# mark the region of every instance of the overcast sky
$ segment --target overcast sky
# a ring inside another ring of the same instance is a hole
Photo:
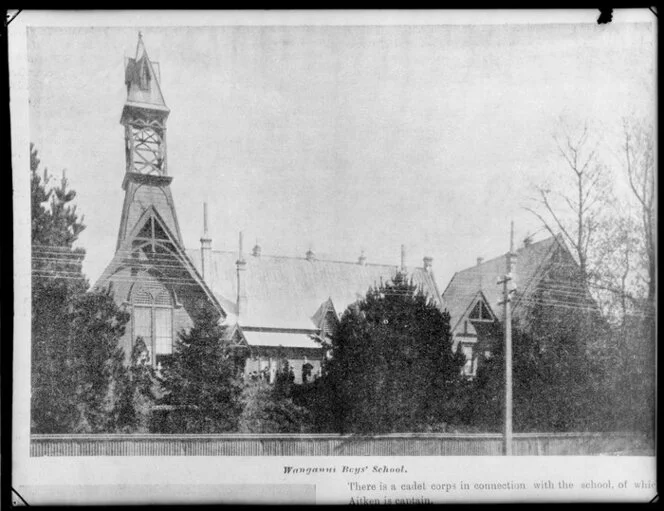
[[[654,113],[654,29],[649,24],[588,25],[377,26],[304,26],[32,28],[28,30],[30,134],[44,164],[55,174],[65,168],[87,226],[79,241],[88,253],[84,269],[93,283],[114,254],[123,198],[124,136],[119,120],[125,96],[123,59],[135,53],[138,29],[142,30],[148,54],[161,65],[161,88],[171,112],[168,122],[168,158],[174,198],[185,246],[196,249],[201,242],[203,201],[209,203],[213,249],[236,250],[238,230],[243,230],[249,250],[258,238],[265,254],[301,256],[311,247],[320,257],[353,261],[365,250],[369,262],[399,264],[401,243],[407,246],[407,264],[421,266],[423,255],[433,256],[438,284],[444,289],[453,273],[475,263],[476,256],[491,258],[508,249],[510,219],[515,219],[517,240],[540,228],[536,220],[522,208],[533,184],[561,169],[552,138],[557,119],[590,120],[607,140],[620,126],[620,117]]]

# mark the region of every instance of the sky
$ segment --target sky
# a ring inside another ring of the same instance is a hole
[[[536,218],[524,208],[535,184],[556,178],[563,165],[552,137],[560,117],[576,122],[588,120],[607,145],[612,141],[623,116],[655,116],[655,32],[652,24],[583,24],[525,25],[281,26],[105,26],[31,27],[27,32],[30,137],[53,175],[65,169],[87,227],[78,241],[87,251],[84,270],[93,284],[114,255],[124,195],[121,185],[125,170],[123,129],[119,122],[125,96],[123,58],[134,54],[140,29],[150,58],[160,64],[162,93],[171,112],[168,122],[167,147],[172,191],[185,247],[199,248],[203,225],[203,202],[208,202],[213,249],[237,250],[238,231],[243,231],[248,249],[258,240],[265,255],[303,256],[310,247],[320,258],[355,261],[363,249],[369,262],[399,265],[401,244],[406,245],[407,265],[422,266],[422,257],[432,255],[436,278],[442,291],[455,271],[474,265],[477,257],[492,258],[508,251],[510,221],[514,219],[516,241],[538,231],[537,240],[546,236]]]

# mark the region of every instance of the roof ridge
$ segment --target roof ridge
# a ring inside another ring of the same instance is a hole
[[[363,265],[361,265],[356,261],[346,261],[330,259],[324,259],[316,258],[314,262],[345,264],[357,266],[370,266],[376,267],[397,268],[399,264],[373,263],[368,262]],[[285,259],[307,261],[306,257],[282,255],[266,254],[261,253],[260,258]],[[226,250],[212,249],[211,253],[230,254],[237,254],[237,251],[233,250]],[[200,248],[185,248],[185,250],[200,251]],[[423,269],[420,267],[412,267],[415,269]]]
[[[481,264],[477,264],[458,271],[455,274],[466,272],[473,269],[480,268],[501,259],[505,258],[507,253],[505,253],[482,262]],[[531,250],[535,245],[539,245],[545,242],[553,242],[557,240],[557,236],[550,236],[550,237],[534,242],[527,246],[522,246],[516,250],[517,255],[525,250]]]

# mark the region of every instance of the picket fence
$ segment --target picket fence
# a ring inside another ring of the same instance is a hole
[[[417,434],[409,433],[367,436],[323,434],[219,434],[197,435],[118,434],[84,435],[31,435],[30,455],[34,457],[51,456],[460,456],[475,455],[480,456],[503,455],[503,440],[500,434]],[[513,443],[513,455],[583,455],[612,454],[640,455],[651,454],[645,439],[633,433],[585,433],[515,433]]]

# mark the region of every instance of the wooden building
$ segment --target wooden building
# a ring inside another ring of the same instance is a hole
[[[506,255],[485,261],[479,257],[476,265],[456,273],[442,294],[444,307],[449,311],[451,318],[451,328],[454,339],[453,350],[462,350],[467,359],[463,372],[470,378],[475,377],[483,361],[491,357],[498,343],[503,343],[501,325],[504,319],[504,307],[498,303],[503,300],[503,287],[496,282],[506,274]],[[564,316],[570,314],[571,307],[597,308],[580,276],[579,265],[559,234],[534,243],[527,241],[516,252],[512,272],[512,284],[516,290],[511,302],[514,320],[525,319],[530,305],[538,303],[552,303],[559,306],[553,310],[564,322]],[[550,298],[545,301],[539,294],[536,299],[534,294],[543,292],[559,295],[557,300]]]
[[[168,171],[166,124],[169,113],[161,88],[158,64],[150,60],[140,34],[135,57],[127,59],[125,69],[126,100],[120,121],[124,128],[126,159],[122,187],[125,194],[115,254],[96,284],[97,288],[111,288],[116,302],[131,313],[131,320],[122,343],[128,357],[138,336],[146,340],[155,368],[172,354],[177,333],[191,327],[202,309],[214,310],[227,333],[226,341],[247,351],[246,376],[273,379],[279,360],[288,358],[297,382],[320,375],[321,360],[326,355],[324,345],[346,307],[367,293],[370,287],[392,279],[398,271],[405,272],[439,307],[442,303],[431,268],[431,258],[424,258],[422,267],[406,269],[403,248],[401,265],[370,264],[363,255],[353,262],[319,260],[311,250],[301,258],[264,255],[258,245],[248,253],[244,250],[241,233],[237,252],[214,251],[208,232],[207,209],[204,216],[204,233],[200,247],[185,250],[170,187],[173,178]]]

